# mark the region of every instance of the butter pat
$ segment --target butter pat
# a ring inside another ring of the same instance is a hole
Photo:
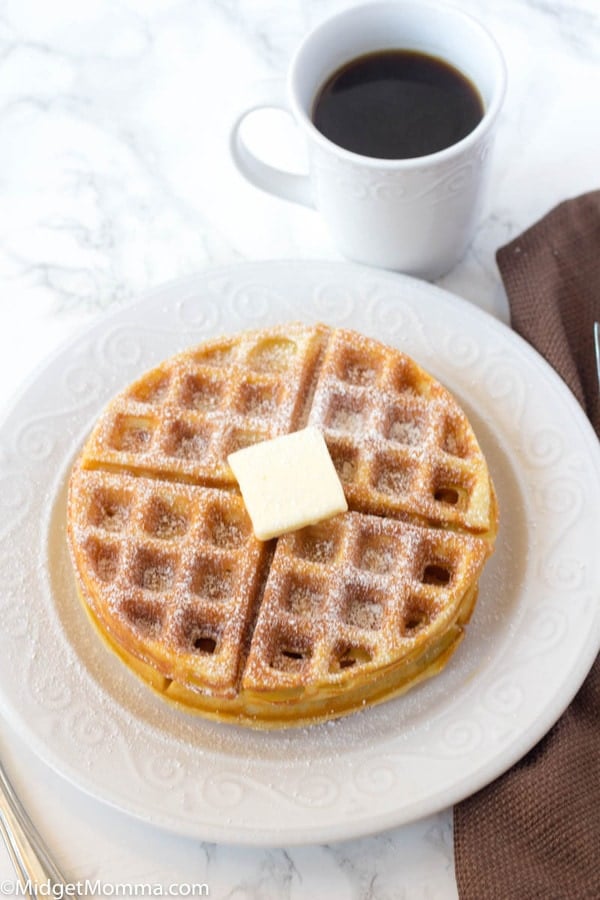
[[[253,445],[230,454],[228,461],[237,480],[257,538],[266,540],[320,521],[347,510],[345,495],[322,434],[316,427],[308,428]]]

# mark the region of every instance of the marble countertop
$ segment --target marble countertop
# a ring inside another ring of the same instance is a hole
[[[4,0],[0,5],[0,265],[2,327],[0,331],[0,400],[6,405],[29,372],[60,342],[93,319],[160,283],[211,266],[255,259],[340,259],[317,214],[254,190],[235,170],[226,149],[229,126],[253,81],[281,76],[299,39],[327,13],[351,4],[329,0],[105,0],[54,0]],[[178,838],[136,821],[82,794],[45,766],[18,737],[2,727],[1,752],[10,776],[62,869],[73,882],[88,879],[110,884],[207,884],[210,896],[239,900],[287,898],[450,900],[457,896],[453,868],[451,809],[409,826],[340,844],[276,849],[241,848]],[[493,31],[508,61],[509,88],[494,155],[491,187],[473,243],[464,260],[438,284],[507,322],[506,300],[495,263],[495,250],[565,198],[598,187],[600,56],[600,8],[596,0],[454,0],[454,4],[477,15]],[[266,114],[257,140],[268,157],[301,167],[303,154],[290,123]],[[0,890],[9,897],[13,873],[7,853],[0,849]]]

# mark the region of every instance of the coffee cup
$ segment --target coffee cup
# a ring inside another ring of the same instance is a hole
[[[253,185],[286,200],[315,208],[323,217],[334,240],[342,254],[352,260],[433,280],[448,272],[465,253],[477,224],[490,167],[490,152],[505,91],[506,71],[501,51],[489,32],[468,14],[446,4],[408,0],[387,0],[349,8],[322,22],[302,41],[290,64],[287,81],[264,83],[233,124],[230,145],[236,167]],[[328,137],[315,124],[315,103],[331,77],[356,61],[386,52],[419,54],[447,65],[473,85],[481,100],[481,117],[468,133],[443,148],[404,158],[380,158],[347,148]],[[273,166],[255,155],[244,138],[242,124],[249,115],[263,108],[280,108],[291,113],[306,142],[309,172],[302,176]]]

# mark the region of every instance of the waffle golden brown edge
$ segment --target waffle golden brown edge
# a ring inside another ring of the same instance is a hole
[[[167,360],[137,380],[109,403],[85,444],[71,474],[67,510],[68,539],[79,592],[99,632],[130,669],[166,698],[210,718],[264,729],[304,725],[335,718],[395,696],[443,669],[461,640],[475,604],[480,574],[495,545],[498,506],[487,465],[468,419],[450,393],[405,354],[353,331],[294,323],[215,339]],[[321,430],[344,488],[350,511],[267,542],[257,541],[226,457],[237,449],[301,429],[310,424]]]

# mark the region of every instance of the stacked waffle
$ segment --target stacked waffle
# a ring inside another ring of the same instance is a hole
[[[449,393],[406,355],[356,333],[319,326],[290,325],[214,340],[167,361],[138,380],[110,403],[87,441],[71,475],[67,528],[79,589],[102,635],[133,670],[167,697],[218,720],[263,727],[305,724],[338,716],[395,695],[442,668],[460,640],[476,600],[478,579],[496,537],[496,504],[488,469],[469,422]],[[307,423],[321,429],[346,493],[350,512],[263,544],[255,536],[226,456],[240,448],[303,428]]]

